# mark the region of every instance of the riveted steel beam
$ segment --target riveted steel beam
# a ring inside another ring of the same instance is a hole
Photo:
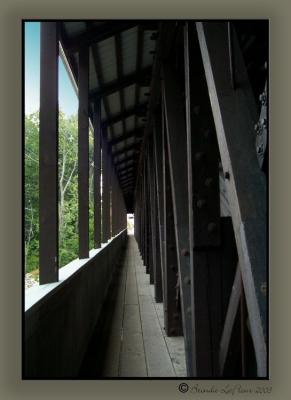
[[[176,99],[182,99],[181,92],[177,79],[177,75],[169,63],[163,63],[163,81],[162,92],[165,114],[167,145],[168,149],[169,165],[175,226],[176,247],[181,298],[181,304],[183,323],[183,329],[185,341],[187,372],[189,376],[195,376],[196,372],[193,363],[193,345],[191,313],[187,312],[191,303],[191,285],[190,270],[189,247],[189,233],[188,229],[189,217],[188,207],[185,207],[185,202],[188,197],[188,191],[187,178],[188,174],[187,167],[187,143],[186,128],[184,118],[181,112],[181,103]]]
[[[257,372],[259,377],[267,377],[267,349],[266,345],[267,325],[267,270],[266,195],[266,184],[265,177],[259,167],[254,144],[253,128],[258,118],[257,111],[242,54],[235,33],[233,37],[233,53],[235,69],[236,88],[232,88],[229,72],[228,41],[228,30],[227,23],[215,22],[197,22],[196,25],[200,47],[216,129],[222,165],[226,180],[226,189],[228,194],[230,210],[233,221],[240,266],[243,282],[257,364]]]

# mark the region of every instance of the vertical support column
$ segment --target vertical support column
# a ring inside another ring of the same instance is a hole
[[[112,167],[112,236],[115,236],[116,234],[116,177],[115,172],[113,166]]]
[[[150,138],[149,171],[149,175],[151,178],[150,184],[151,210],[151,221],[152,243],[153,265],[153,274],[154,280],[155,298],[156,302],[163,302],[162,279],[160,256],[159,228],[158,225],[158,214],[157,193],[156,186],[157,184],[155,167],[154,146],[154,138],[152,137]],[[154,130],[153,135],[156,134]]]
[[[146,160],[144,157],[143,176],[143,192],[144,212],[144,263],[146,267],[146,273],[149,273],[149,269],[148,248],[148,207],[147,190],[146,169]]]
[[[157,226],[159,238],[160,254],[160,261],[162,281],[162,287],[163,293],[165,289],[164,284],[164,272],[165,268],[164,253],[164,216],[163,211],[164,207],[163,192],[163,158],[165,149],[164,149],[163,145],[161,117],[161,110],[155,114],[154,127],[154,155],[155,167],[156,185],[157,207],[157,219],[158,223]]]
[[[109,236],[109,224],[110,222],[108,218],[109,206],[109,188],[108,169],[109,165],[108,161],[107,140],[106,133],[106,129],[102,128],[102,136],[101,140],[102,146],[102,243],[107,243]]]
[[[108,218],[109,223],[108,232],[108,239],[109,239],[113,236],[112,231],[112,188],[113,172],[112,167],[113,169],[112,162],[111,151],[112,150],[108,149],[108,164],[109,162],[108,168],[108,181],[109,193],[109,197]]]
[[[162,209],[164,214],[163,219],[164,223],[163,228],[164,228],[163,237],[164,241],[163,245],[164,261],[164,309],[165,329],[168,336],[176,336],[182,334],[181,305],[179,281],[177,253],[176,248],[176,242],[174,224],[174,220],[172,196],[171,187],[167,141],[165,130],[164,118],[163,117],[162,132],[163,154],[162,160],[163,168],[163,205]],[[189,308],[185,311],[189,314]]]
[[[242,54],[235,33],[233,37],[233,63],[235,67],[236,88],[232,87],[229,71],[228,28],[227,23],[207,22],[197,22],[196,27],[206,78],[216,130],[230,208],[239,258],[239,263],[241,271],[249,316],[250,328],[256,355],[258,377],[263,377],[267,376],[267,350],[266,346],[267,324],[267,266],[266,197],[266,182],[265,177],[258,164],[253,134],[253,128],[257,120],[257,111]]]
[[[94,242],[95,248],[101,248],[101,196],[100,187],[101,165],[101,107],[100,100],[97,100],[94,105],[93,125],[94,131]]]
[[[153,206],[151,196],[151,189],[153,184],[151,175],[150,174],[150,140],[148,140],[146,155],[146,167],[145,171],[146,187],[146,197],[147,219],[147,256],[148,260],[147,264],[148,268],[148,272],[150,276],[150,284],[154,284],[154,257],[152,243],[152,208]]]
[[[79,232],[79,258],[89,258],[89,126],[88,109],[89,101],[88,97],[89,87],[89,51],[88,47],[83,47],[79,53],[79,85],[78,83],[79,91],[78,127],[78,194]]]
[[[58,281],[58,28],[56,22],[41,22],[41,53],[40,76],[40,127],[39,150],[39,214],[40,246],[39,252],[40,261],[39,276],[40,284],[44,284],[52,282]]]
[[[188,175],[187,168],[187,161],[186,157],[187,153],[186,128],[183,113],[181,113],[181,105],[178,99],[181,99],[181,89],[178,83],[176,73],[170,64],[163,64],[163,86],[162,90],[165,113],[167,140],[173,206],[175,226],[176,245],[180,286],[182,315],[185,344],[187,372],[188,376],[195,376],[196,372],[193,363],[193,337],[191,315],[188,311],[191,303],[191,289],[189,249],[189,216],[188,207],[184,205],[188,198],[188,190],[187,179]]]
[[[222,330],[222,319],[221,266],[219,261],[220,229],[219,163],[219,156],[216,137],[209,99],[199,53],[198,42],[194,42],[195,37],[191,34],[191,42],[188,44],[188,22],[184,29],[184,50],[186,109],[187,146],[188,180],[189,237],[190,243],[191,291],[191,306],[193,338],[193,366],[195,363],[196,377],[205,377],[218,376],[218,359],[220,339]]]

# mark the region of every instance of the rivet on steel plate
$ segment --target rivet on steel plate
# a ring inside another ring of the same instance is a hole
[[[182,256],[189,256],[190,254],[188,249],[182,249],[181,252]]]

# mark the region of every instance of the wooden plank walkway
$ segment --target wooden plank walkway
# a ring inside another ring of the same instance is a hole
[[[149,275],[145,271],[135,238],[130,234],[124,258],[118,274],[118,284],[115,288],[116,300],[112,312],[111,326],[108,332],[107,350],[105,354],[105,362],[101,376],[108,377],[186,377],[186,371],[184,341],[184,337],[167,337],[164,330],[163,311],[163,303],[155,303],[153,285],[149,285]]]

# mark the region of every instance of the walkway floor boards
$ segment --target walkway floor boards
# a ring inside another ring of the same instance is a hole
[[[106,312],[103,308],[102,327],[98,328],[99,334],[94,334],[90,343],[87,356],[84,360],[84,368],[81,377],[95,374],[95,378],[108,377],[179,377],[186,376],[184,337],[167,337],[164,330],[163,311],[163,304],[154,302],[154,286],[149,284],[149,275],[147,275],[134,237],[129,235],[124,258],[113,281],[106,304]],[[103,343],[102,357],[94,352],[94,348],[101,347],[96,345],[97,340]],[[100,368],[94,367],[94,357]],[[104,361],[101,367],[101,357]],[[90,360],[88,365],[88,356]]]
[[[137,244],[133,236],[129,236],[123,267],[126,278],[121,284],[120,292],[124,294],[123,308],[119,302],[113,322],[106,358],[104,376],[135,377],[165,377],[186,376],[184,341],[182,337],[166,337],[163,320],[163,303],[157,304],[154,299],[153,285],[149,285],[149,277],[146,273],[138,249]],[[119,358],[116,354],[119,349]]]

